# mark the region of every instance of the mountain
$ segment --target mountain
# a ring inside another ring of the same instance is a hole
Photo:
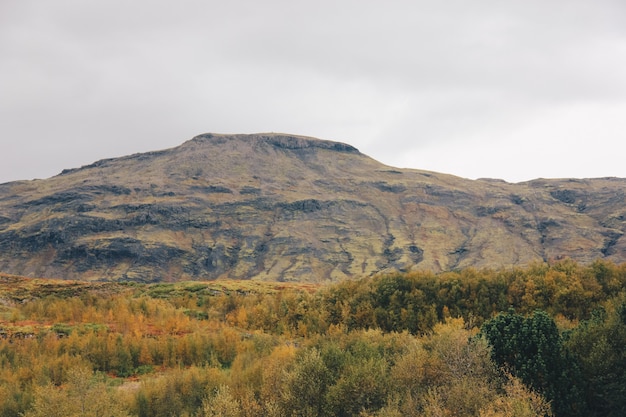
[[[66,170],[50,179],[0,184],[0,272],[29,276],[97,280],[164,281],[226,278],[316,282],[366,276],[382,272],[418,270],[444,271],[467,267],[505,267],[568,257],[585,264],[601,257],[619,263],[626,261],[626,207],[625,202],[626,178],[536,180],[514,184],[498,180],[471,180],[428,171],[395,168],[381,164],[347,144],[299,136],[276,134],[233,135],[202,134],[175,148],[98,161],[82,168]]]

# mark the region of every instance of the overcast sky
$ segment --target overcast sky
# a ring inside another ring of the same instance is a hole
[[[0,0],[0,182],[54,176],[63,169],[81,166],[99,159],[173,147],[201,133],[286,132],[349,143],[371,157],[392,166],[424,169],[471,178],[490,177],[515,182],[537,178],[626,176],[626,0],[430,0],[313,0],[176,0]]]

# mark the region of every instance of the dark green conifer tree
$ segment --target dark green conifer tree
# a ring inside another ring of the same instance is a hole
[[[530,317],[524,317],[511,311],[502,313],[482,325],[481,332],[492,347],[492,359],[501,367],[523,381],[526,385],[542,394],[551,403],[555,416],[574,416],[585,415],[586,406],[580,385],[580,372],[577,362],[564,350],[561,336],[553,319],[542,311],[537,311]]]

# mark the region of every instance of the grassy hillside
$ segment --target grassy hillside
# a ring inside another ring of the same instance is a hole
[[[389,167],[373,160],[349,145],[297,136],[276,134],[224,135],[202,134],[176,148],[101,161],[48,179],[0,184],[0,271],[33,277],[146,282],[228,279],[283,281],[333,282],[390,272],[431,271],[438,272],[466,268],[494,268],[519,266],[568,258],[587,264],[597,259],[626,262],[626,217],[625,202],[626,180],[616,178],[539,180],[516,184],[490,180],[475,181],[438,173]]]

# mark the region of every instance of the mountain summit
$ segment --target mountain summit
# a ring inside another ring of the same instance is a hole
[[[43,180],[13,182],[0,185],[0,271],[19,275],[94,280],[124,280],[147,281],[229,278],[301,281],[339,280],[393,271],[425,270],[442,271],[468,267],[504,267],[567,257],[585,263],[601,257],[620,263],[626,261],[626,231],[625,178],[537,180],[516,184],[495,180],[470,180],[434,172],[388,167],[366,156],[350,145],[306,137],[273,133],[248,135],[203,134],[171,149],[104,160]]]

